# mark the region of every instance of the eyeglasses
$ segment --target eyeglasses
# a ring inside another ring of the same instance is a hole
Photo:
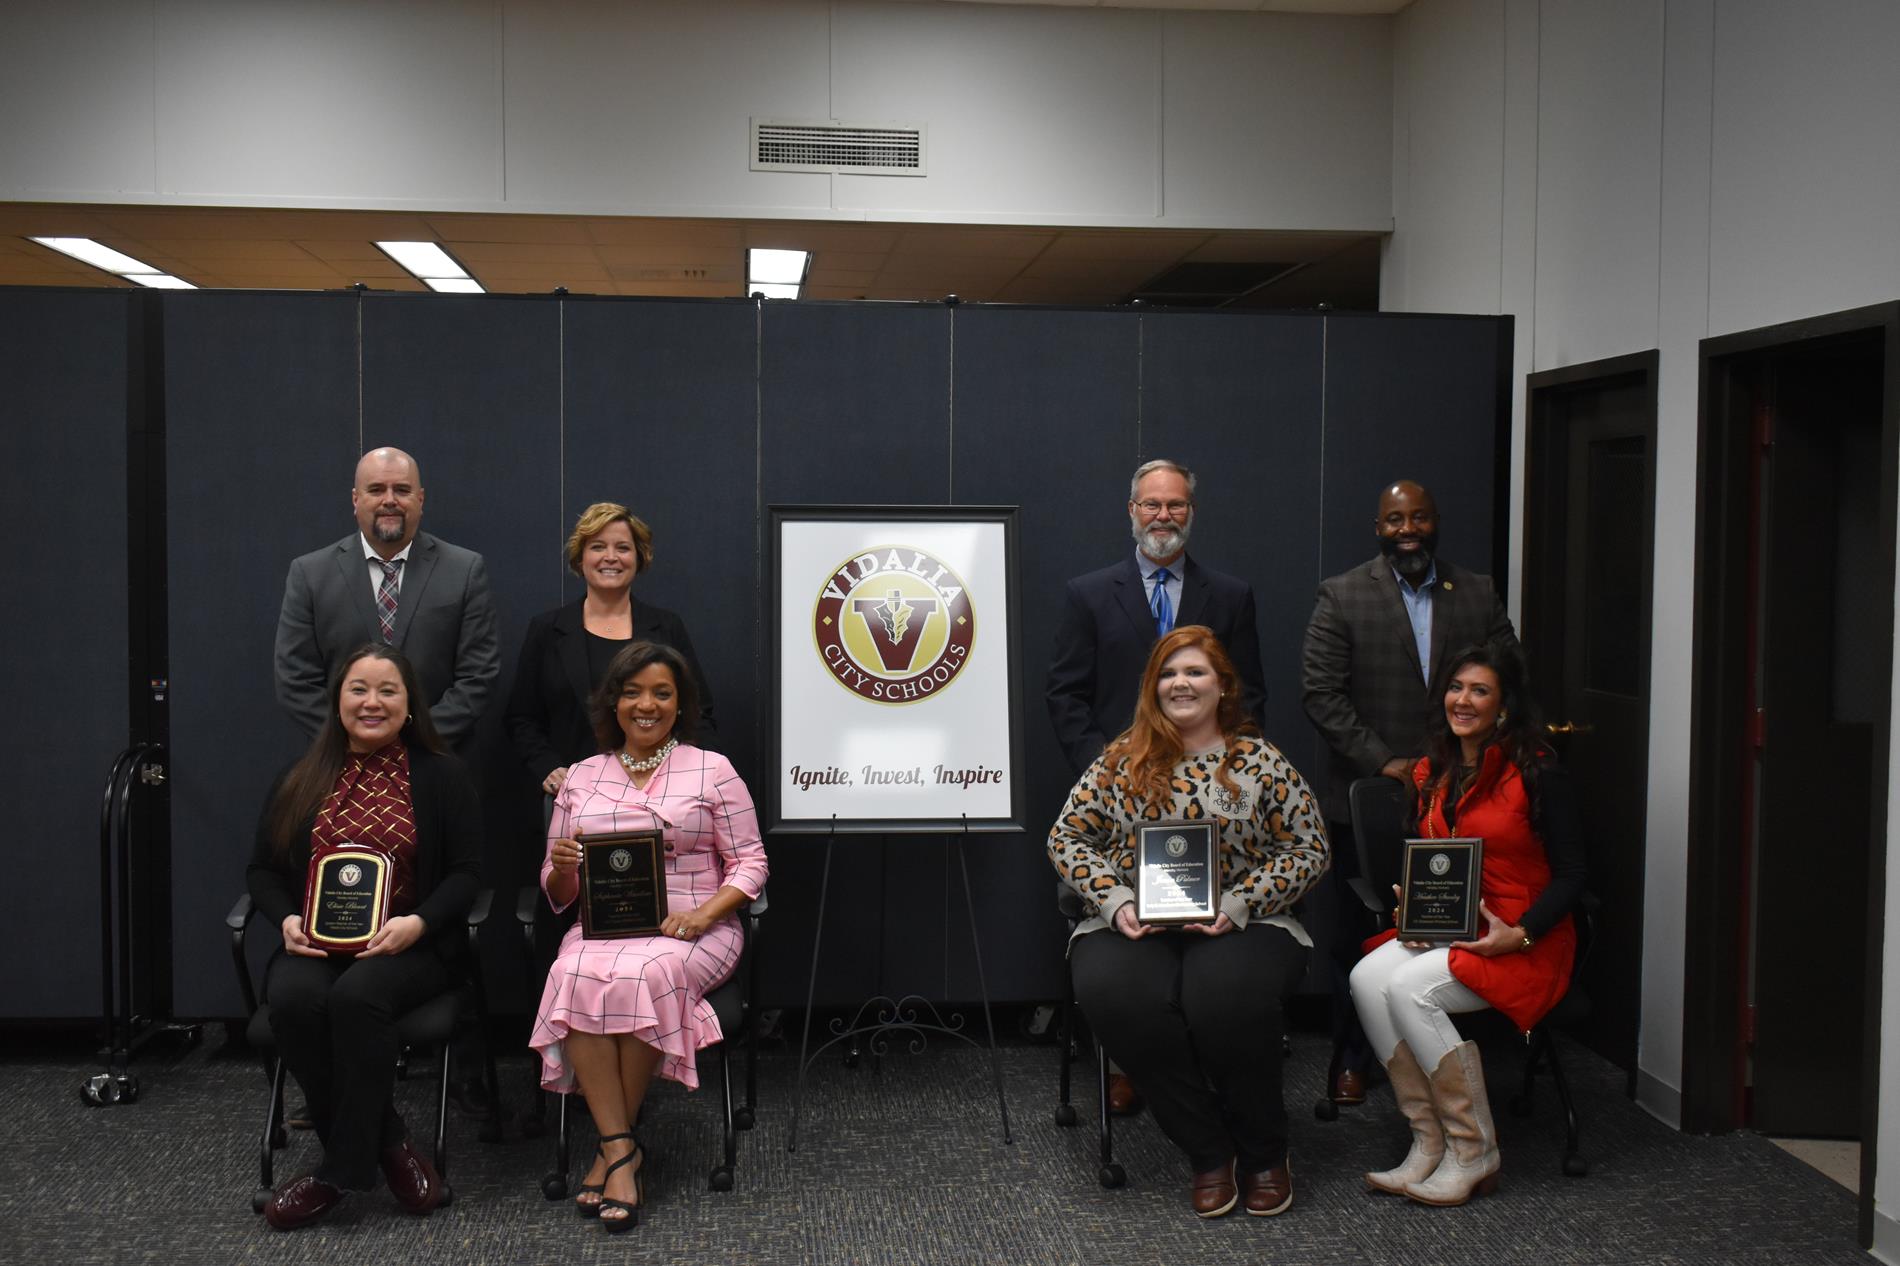
[[[1157,517],[1165,510],[1173,517],[1184,519],[1191,509],[1192,503],[1184,500],[1177,500],[1164,502],[1156,500],[1144,500],[1135,503],[1137,509],[1150,518]]]

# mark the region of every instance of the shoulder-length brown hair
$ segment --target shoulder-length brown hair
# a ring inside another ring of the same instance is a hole
[[[587,542],[615,522],[626,523],[632,536],[636,558],[636,575],[645,573],[651,568],[653,557],[652,531],[647,524],[622,504],[610,502],[598,502],[590,505],[582,512],[564,547],[565,557],[570,570],[577,576],[583,575],[582,560]]]
[[[616,751],[625,745],[626,739],[618,718],[617,707],[626,682],[656,662],[667,666],[672,673],[676,688],[677,714],[672,733],[685,743],[694,741],[699,713],[699,692],[695,678],[683,655],[672,647],[663,643],[639,641],[627,646],[616,654],[590,700],[590,717],[600,752]]]
[[[1180,732],[1162,711],[1158,702],[1159,676],[1167,660],[1182,649],[1197,648],[1206,654],[1216,674],[1221,691],[1216,720],[1229,748],[1240,735],[1257,733],[1257,728],[1244,711],[1241,686],[1234,665],[1215,633],[1205,625],[1180,626],[1156,641],[1143,674],[1133,724],[1107,746],[1100,785],[1107,788],[1114,770],[1125,767],[1130,786],[1145,790],[1153,799],[1165,801],[1169,796],[1172,770],[1185,754]],[[1236,789],[1225,760],[1216,775],[1224,787]]]
[[[330,682],[328,715],[309,748],[280,782],[267,816],[267,832],[276,856],[282,861],[290,858],[295,833],[313,816],[334,787],[349,751],[349,740],[340,719],[340,693],[351,668],[364,659],[386,660],[396,667],[408,698],[409,712],[398,735],[403,742],[438,753],[444,749],[418,685],[412,665],[403,652],[383,643],[367,643],[350,652]]]

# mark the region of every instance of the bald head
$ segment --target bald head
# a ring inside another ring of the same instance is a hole
[[[392,447],[381,447],[365,453],[358,464],[350,497],[359,529],[372,548],[384,558],[391,558],[412,543],[419,526],[424,499],[417,462],[407,453]]]
[[[1415,582],[1430,572],[1438,543],[1439,520],[1435,502],[1428,490],[1414,480],[1399,480],[1382,490],[1375,525],[1375,533],[1382,552],[1397,571],[1409,581]]]

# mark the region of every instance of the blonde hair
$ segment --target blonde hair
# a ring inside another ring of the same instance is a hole
[[[598,502],[587,507],[581,514],[566,544],[566,555],[569,568],[577,575],[581,575],[581,559],[586,543],[616,521],[627,523],[632,536],[637,560],[637,572],[650,570],[653,556],[652,531],[645,522],[630,512],[624,505],[610,502]]]

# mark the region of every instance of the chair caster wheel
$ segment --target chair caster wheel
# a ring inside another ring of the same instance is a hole
[[[1512,1096],[1508,1105],[1511,1115],[1522,1118],[1531,1115],[1533,1106],[1530,1097],[1521,1094]]]
[[[1563,1164],[1563,1172],[1567,1177],[1576,1178],[1585,1176],[1588,1172],[1588,1163],[1583,1157],[1573,1154],[1565,1157]]]
[[[1126,1179],[1125,1168],[1119,1163],[1111,1162],[1098,1167],[1098,1180],[1102,1187],[1110,1189],[1120,1188],[1125,1185]]]
[[[251,1199],[251,1206],[254,1214],[262,1214],[266,1206],[274,1193],[271,1187],[259,1187],[253,1193]]]
[[[544,1175],[541,1181],[541,1188],[545,1198],[551,1201],[563,1199],[568,1193],[567,1178],[565,1174],[551,1172]]]
[[[1073,1104],[1059,1104],[1054,1111],[1054,1121],[1057,1126],[1067,1128],[1075,1126],[1078,1119],[1077,1112]]]
[[[138,1096],[138,1080],[129,1074],[98,1073],[90,1077],[82,1084],[80,1092],[83,1102],[96,1107],[135,1102]]]
[[[287,1132],[281,1125],[272,1130],[270,1144],[273,1150],[284,1150],[287,1146]]]
[[[441,1198],[438,1204],[437,1208],[447,1208],[453,1203],[455,1196],[453,1187],[444,1179],[442,1183],[442,1191]]]
[[[709,1176],[709,1189],[716,1192],[728,1192],[732,1190],[734,1185],[734,1178],[733,1171],[728,1167],[722,1165],[713,1169]]]
[[[1328,1098],[1322,1098],[1314,1103],[1314,1114],[1317,1120],[1328,1122],[1336,1121],[1339,1116],[1339,1105]]]
[[[733,1116],[734,1128],[738,1130],[751,1130],[755,1124],[755,1113],[752,1107],[742,1105],[734,1109]]]

